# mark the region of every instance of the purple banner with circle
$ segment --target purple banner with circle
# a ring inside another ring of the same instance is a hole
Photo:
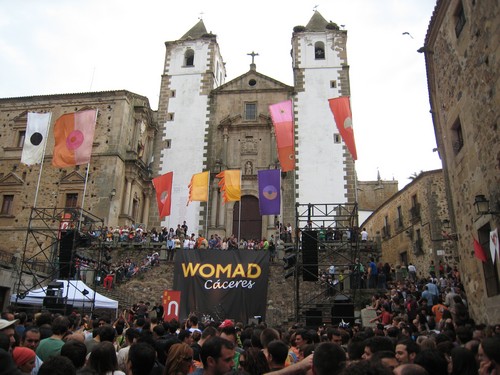
[[[280,215],[280,202],[281,198],[280,189],[280,169],[273,169],[271,170],[259,170],[258,173],[259,197],[259,206],[261,215]]]

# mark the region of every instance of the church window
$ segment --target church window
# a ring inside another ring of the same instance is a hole
[[[66,196],[65,207],[75,208],[77,207],[78,199],[78,193],[67,193]]]
[[[337,88],[337,81],[335,80],[331,80],[330,83],[330,88]]]
[[[465,25],[466,21],[464,9],[462,3],[460,2],[455,13],[454,20],[455,18],[455,33],[457,38],[459,37]]]
[[[254,86],[256,85],[256,80],[254,79],[250,79],[249,81],[249,85],[253,87]]]
[[[26,131],[22,130],[24,131],[19,131],[18,136],[17,143],[17,147],[22,148],[24,146],[24,142],[26,133]]]
[[[3,195],[2,205],[0,214],[3,215],[12,215],[13,207],[14,195]]]
[[[325,47],[323,42],[316,42],[315,45],[315,58],[316,60],[321,59],[325,59]]]
[[[173,121],[174,119],[174,113],[168,113],[167,116],[167,121]]]
[[[170,97],[174,98],[176,95],[176,91],[175,90],[171,90],[170,93]]]
[[[456,154],[458,154],[463,147],[464,145],[464,140],[461,123],[459,118],[457,118],[451,129],[451,136],[452,146],[456,156]]]
[[[336,133],[334,135],[334,143],[336,144],[340,144],[341,142],[341,138],[340,134]]]
[[[255,120],[256,118],[256,103],[245,103],[245,120]]]
[[[191,49],[187,49],[184,56],[184,66],[194,66],[194,51]]]
[[[165,142],[165,147],[166,149],[170,149],[171,148],[171,144],[172,140],[171,139],[167,139]]]

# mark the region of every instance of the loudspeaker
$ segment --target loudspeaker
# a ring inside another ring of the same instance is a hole
[[[305,313],[305,323],[307,327],[310,327],[316,329],[320,326],[322,325],[322,311],[320,310],[306,310]]]
[[[48,310],[53,313],[62,313],[66,315],[67,314],[72,311],[73,305],[71,304],[66,304],[64,298],[45,297],[43,300],[43,308]]]
[[[306,231],[302,231],[302,252],[303,274],[303,281],[312,281],[316,282],[318,279],[318,254],[317,231],[308,230]]]
[[[61,279],[69,279],[70,275],[74,275],[74,266],[70,268],[71,258],[72,260],[72,254],[75,237],[75,231],[71,230],[61,231],[61,237],[59,243],[59,275]]]
[[[336,325],[341,323],[343,321],[352,325],[353,325],[355,321],[354,310],[354,303],[334,303],[331,309],[332,320],[332,324]]]

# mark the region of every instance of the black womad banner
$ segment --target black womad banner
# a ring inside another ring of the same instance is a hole
[[[211,250],[195,249],[185,251],[181,250],[176,253],[176,260],[174,274],[174,290],[181,291],[180,319],[185,319],[192,312],[210,315],[215,319],[232,319],[246,323],[255,316],[260,316],[265,319],[267,296],[269,265],[269,253],[265,251],[233,250]]]

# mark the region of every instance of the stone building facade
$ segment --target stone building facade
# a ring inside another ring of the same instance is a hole
[[[66,94],[0,99],[0,196],[2,203],[0,231],[10,234],[0,247],[0,261],[5,265],[0,274],[0,306],[4,305],[6,296],[15,289],[15,277],[21,254],[40,169],[39,165],[28,167],[20,163],[27,111],[52,112],[51,129],[44,161],[37,206],[82,208],[103,220],[103,225],[110,227],[143,224],[148,230],[162,226],[174,227],[186,220],[190,233],[220,234],[223,238],[237,233],[237,213],[243,211],[240,236],[260,238],[275,234],[276,222],[295,224],[295,203],[354,203],[356,198],[354,163],[337,129],[327,102],[329,98],[350,95],[349,72],[346,47],[347,33],[315,11],[306,26],[298,26],[293,29],[291,67],[294,72],[294,86],[286,85],[257,71],[253,58],[249,71],[226,83],[226,72],[216,35],[207,32],[202,20],[178,40],[165,42],[165,60],[162,73],[158,111],[152,111],[147,98],[125,91]],[[281,174],[282,216],[259,216],[257,170],[279,168],[274,131],[267,106],[289,99],[294,103],[296,171]],[[99,110],[90,164],[64,169],[52,168],[51,162],[54,139],[52,129],[57,118],[65,113],[94,108]],[[241,169],[243,201],[223,205],[215,174],[226,169]],[[172,195],[172,216],[165,218],[159,217],[151,179],[169,171],[174,171]],[[186,207],[189,181],[192,175],[204,171],[210,171],[210,202],[193,202]],[[29,245],[27,253],[34,252]],[[17,260],[10,258],[17,253]]]
[[[438,148],[442,160],[445,182],[450,201],[451,223],[460,237],[457,243],[460,268],[469,301],[469,307],[473,318],[479,322],[496,323],[500,320],[500,264],[498,254],[492,256],[490,252],[490,233],[500,226],[500,135],[499,126],[500,92],[499,87],[500,57],[500,4],[494,0],[481,1],[465,0],[439,0],[431,20],[424,45],[419,51],[425,54],[431,109]],[[477,239],[485,251],[487,259],[484,263],[474,257],[473,239]],[[489,206],[482,215],[475,211],[475,202],[480,203],[489,200]]]
[[[152,146],[157,130],[155,115],[151,109],[147,98],[127,91],[111,91],[90,93],[54,95],[0,99],[0,137],[1,141],[0,158],[0,196],[2,207],[0,214],[0,232],[3,236],[0,251],[7,262],[0,272],[1,299],[5,297],[9,289],[13,290],[18,276],[16,272],[24,249],[31,212],[37,194],[36,208],[54,208],[58,207],[81,208],[104,220],[104,225],[115,227],[124,225],[141,224],[148,225],[149,212],[152,195],[151,171],[148,167],[153,151]],[[90,164],[66,168],[56,168],[51,165],[54,142],[53,130],[55,121],[63,114],[86,109],[98,109],[98,114]],[[43,165],[26,166],[20,162],[26,128],[28,112],[52,112],[51,121]],[[26,247],[27,257],[36,251],[35,244],[31,240]],[[17,260],[9,261],[13,255]]]
[[[381,180],[379,173],[376,181],[357,181],[357,196],[358,208],[359,222],[362,223],[378,208],[391,197],[398,192],[398,181],[394,180]]]
[[[432,260],[436,266],[441,262],[445,264],[456,265],[456,234],[450,231],[450,219],[442,169],[423,172],[404,188],[392,196],[369,217],[361,226],[366,228],[371,240],[377,242],[380,250],[378,262],[387,262],[393,266],[415,264],[419,277],[426,277]]]
[[[328,98],[350,95],[349,76],[346,47],[347,33],[315,11],[307,25],[295,27],[292,36],[292,66],[294,73],[294,86],[288,86],[257,71],[253,53],[249,71],[229,82],[225,82],[225,67],[216,36],[208,33],[202,20],[177,41],[167,42],[158,114],[158,123],[163,137],[157,140],[153,169],[157,175],[173,171],[172,214],[167,218],[152,217],[152,222],[172,227],[186,220],[191,233],[217,234],[223,237],[256,238],[269,237],[274,234],[276,221],[286,224],[295,222],[295,203],[342,203],[355,201],[355,183],[354,163],[339,134],[328,104]],[[296,170],[282,174],[281,184],[282,202],[281,215],[261,217],[259,212],[257,171],[264,169],[279,169],[274,131],[268,106],[287,100],[292,100],[294,113]],[[224,203],[218,188],[216,174],[225,169],[240,170],[242,175],[242,201]],[[210,171],[209,202],[191,202],[187,207],[188,185],[192,175],[204,171]]]
[[[293,88],[257,72],[253,63],[248,72],[216,89],[210,94],[211,123],[208,135],[210,147],[208,148],[207,161],[211,168],[211,181],[209,215],[209,234],[217,233],[224,236],[235,234],[238,238],[253,239],[268,238],[276,233],[276,222],[279,218],[272,215],[260,216],[258,201],[259,198],[257,174],[259,170],[276,169],[278,165],[276,150],[276,142],[273,125],[268,112],[269,105],[290,99],[293,93]],[[217,185],[218,180],[214,176],[223,169],[240,169],[242,174],[242,196],[240,202],[229,202],[223,204]],[[284,221],[293,223],[294,213],[293,184],[293,173],[283,173],[281,180],[282,209]]]

